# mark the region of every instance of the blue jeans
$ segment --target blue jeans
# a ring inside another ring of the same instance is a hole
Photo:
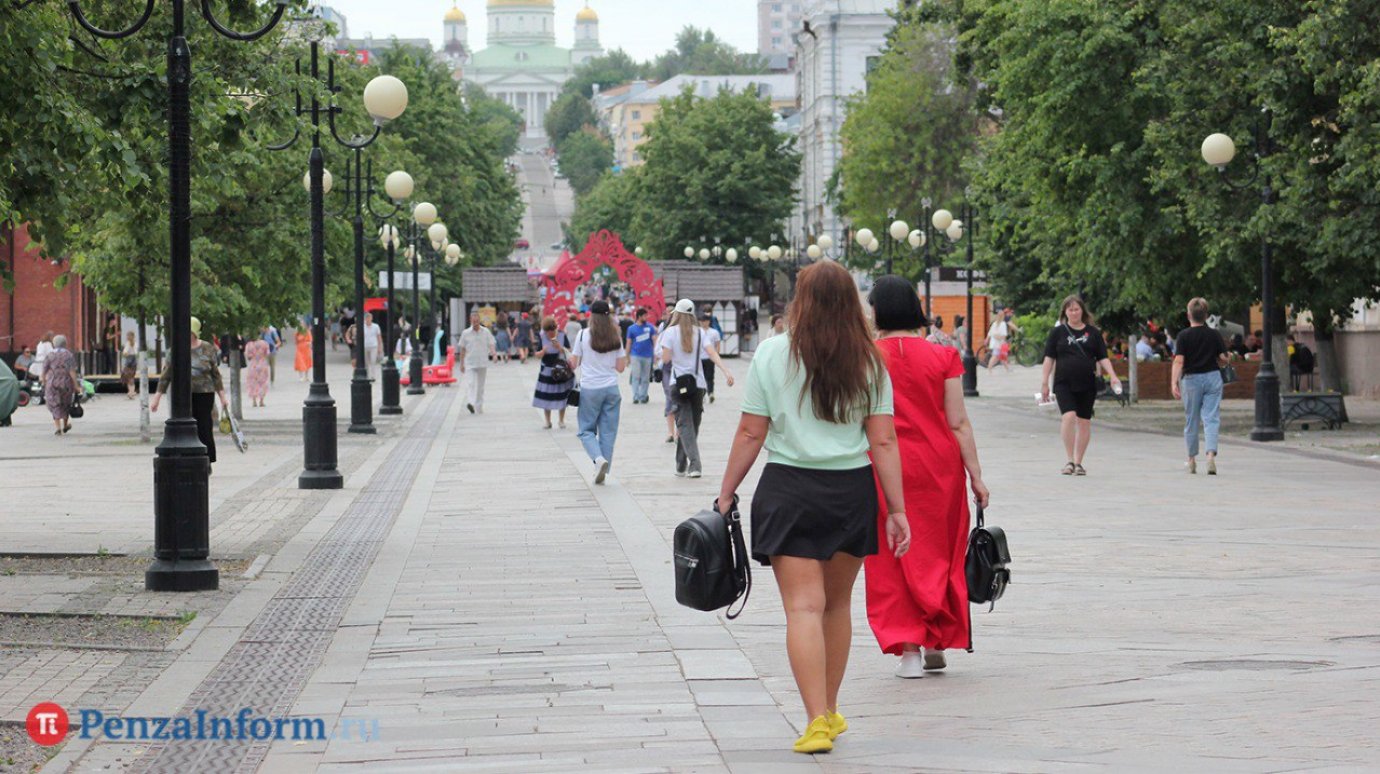
[[[619,424],[621,400],[620,388],[615,385],[605,388],[581,389],[580,402],[578,409],[578,436],[591,460],[602,458],[611,461]]]
[[[633,356],[630,360],[630,380],[633,396],[635,402],[644,402],[648,400],[650,380],[652,365],[652,358]]]
[[[1185,423],[1184,434],[1189,457],[1196,457],[1199,450],[1198,430],[1201,423],[1206,439],[1206,450],[1208,454],[1216,454],[1218,450],[1218,439],[1220,427],[1220,403],[1223,391],[1223,382],[1219,372],[1214,371],[1206,373],[1182,375],[1181,391],[1185,412]]]

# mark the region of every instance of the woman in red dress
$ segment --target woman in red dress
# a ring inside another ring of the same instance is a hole
[[[878,331],[878,346],[886,360],[894,391],[896,429],[901,455],[904,492],[912,538],[911,551],[899,558],[885,552],[865,558],[867,617],[883,652],[902,656],[896,674],[904,678],[920,678],[924,671],[945,668],[944,649],[969,646],[969,606],[964,569],[969,518],[967,491],[970,482],[974,497],[985,507],[990,493],[983,482],[973,432],[963,403],[961,360],[957,350],[933,344],[918,334],[927,323],[917,294],[907,280],[892,275],[879,279],[869,297]],[[878,514],[884,523],[887,513]]]

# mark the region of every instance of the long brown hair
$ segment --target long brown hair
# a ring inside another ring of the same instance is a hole
[[[836,262],[822,261],[809,266],[799,273],[795,299],[788,312],[791,358],[794,365],[803,367],[805,376],[800,401],[809,393],[816,417],[832,423],[843,424],[857,421],[872,411],[875,384],[885,377],[885,365],[873,341],[869,325],[863,312],[857,287],[846,270]]]
[[[617,350],[621,347],[620,332],[619,327],[614,322],[610,313],[591,313],[589,320],[589,346],[597,353],[607,353]]]
[[[1068,324],[1067,311],[1070,306],[1075,304],[1081,308],[1083,314],[1082,319],[1083,325],[1096,327],[1094,315],[1090,309],[1080,296],[1074,294],[1066,297],[1062,303],[1059,318],[1061,323]]]
[[[667,327],[679,326],[680,343],[684,352],[690,353],[695,351],[695,338],[698,334],[698,327],[693,313],[679,312],[673,312]]]

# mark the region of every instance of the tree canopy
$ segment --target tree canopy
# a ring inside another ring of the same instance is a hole
[[[167,305],[168,207],[165,55],[169,18],[161,5],[143,32],[122,41],[99,41],[76,30],[61,4],[35,3],[0,9],[0,82],[27,84],[7,95],[8,109],[0,118],[0,220],[13,225],[27,222],[45,257],[66,257],[108,308],[130,314],[161,314]],[[304,55],[304,45],[289,40],[280,28],[253,45],[227,40],[213,33],[198,17],[187,24],[194,65],[192,93],[192,213],[194,310],[214,331],[246,330],[265,322],[278,322],[306,310],[309,291],[307,197],[301,183],[309,148],[306,119],[289,115],[293,90],[322,88],[293,75],[292,58]],[[434,201],[472,261],[496,261],[507,255],[520,218],[520,200],[502,161],[516,141],[516,116],[480,94],[461,98],[447,69],[419,53],[395,50],[380,58],[383,67],[337,66],[340,135],[347,137],[372,131],[359,99],[365,82],[382,70],[400,76],[410,89],[409,109],[363,155],[372,161],[378,190],[387,171],[406,168],[418,182],[416,196]],[[346,154],[323,129],[323,148],[336,185],[327,199],[328,302],[352,296],[352,238],[344,196]],[[233,27],[253,28],[264,20],[271,9],[237,1],[222,11]],[[295,126],[305,134],[291,150],[275,153],[266,146],[291,136]],[[112,27],[128,22],[97,8],[96,23]]]
[[[962,201],[967,178],[962,165],[976,151],[980,127],[984,122],[974,108],[976,83],[954,76],[951,26],[945,24],[913,23],[897,25],[875,69],[867,76],[867,91],[850,99],[840,137],[845,150],[836,174],[835,194],[841,211],[858,227],[868,227],[879,233],[889,225],[888,211],[918,228],[922,217],[921,199],[930,198],[935,206],[956,210]],[[897,271],[913,274],[921,268],[902,263]]]
[[[578,197],[588,193],[611,167],[613,162],[613,150],[612,143],[591,126],[566,137],[558,149],[561,170],[567,177],[573,190]]]
[[[678,257],[686,244],[699,244],[702,237],[723,239],[725,244],[740,244],[748,237],[764,245],[773,233],[783,234],[792,205],[800,161],[793,138],[776,130],[771,106],[751,91],[737,94],[725,91],[708,100],[686,92],[662,102],[656,119],[647,126],[648,141],[640,148],[646,164],[618,176],[608,175],[578,203],[571,236],[582,243],[590,231],[605,227],[623,232],[625,242],[646,247],[648,256],[663,259]]]

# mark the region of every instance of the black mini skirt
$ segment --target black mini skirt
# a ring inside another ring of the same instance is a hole
[[[763,565],[769,565],[771,556],[781,555],[827,560],[842,551],[860,558],[878,553],[878,494],[872,466],[848,470],[827,470],[807,469],[772,463],[766,466],[752,499],[751,512],[751,549],[753,558]]]

